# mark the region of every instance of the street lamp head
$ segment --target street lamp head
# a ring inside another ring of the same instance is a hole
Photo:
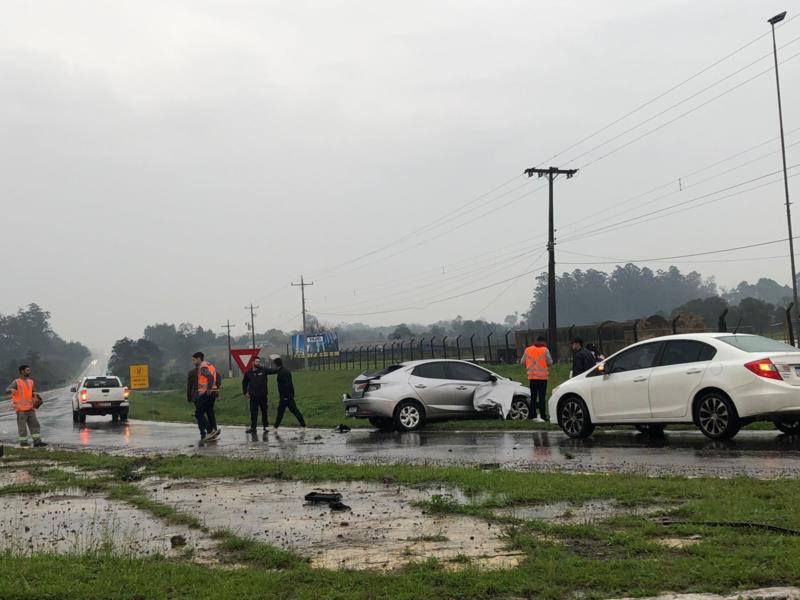
[[[774,26],[776,24],[782,21],[783,21],[786,16],[787,12],[785,11],[769,19],[768,20],[769,23]]]

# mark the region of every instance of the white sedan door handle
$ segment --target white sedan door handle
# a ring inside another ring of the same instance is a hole
[[[686,372],[686,374],[690,374],[689,375],[702,373],[702,370],[700,369],[691,369]]]
[[[426,388],[426,386],[422,384],[417,384],[413,387],[420,389],[422,389]]]
[[[636,383],[641,382],[645,382],[649,379],[646,377],[640,377],[635,379],[632,381]]]
[[[468,386],[461,385],[456,387],[457,390],[465,390],[469,389]]]

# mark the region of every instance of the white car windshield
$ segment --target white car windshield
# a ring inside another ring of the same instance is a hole
[[[732,335],[716,338],[719,340],[746,352],[750,353],[769,352],[800,352],[798,348],[791,346],[780,341],[760,336],[740,336]]]

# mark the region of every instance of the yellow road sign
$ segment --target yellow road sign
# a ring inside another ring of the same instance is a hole
[[[149,365],[146,364],[130,365],[130,389],[149,389]]]

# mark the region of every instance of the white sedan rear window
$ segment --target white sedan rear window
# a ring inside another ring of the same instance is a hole
[[[800,352],[798,348],[791,346],[780,341],[760,336],[740,336],[732,335],[716,338],[719,340],[746,352],[752,353],[763,352]]]

